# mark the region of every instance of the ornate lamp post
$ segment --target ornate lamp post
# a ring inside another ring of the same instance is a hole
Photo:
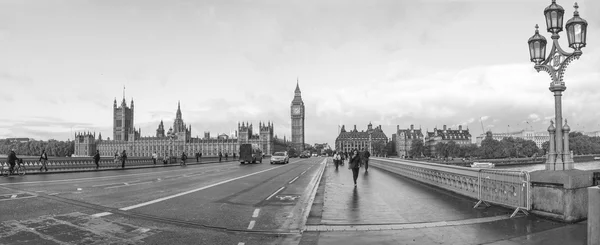
[[[172,128],[171,127],[167,133],[167,136],[169,140],[170,149],[169,156],[168,155],[169,163],[172,159],[173,155],[173,141],[176,135],[175,134],[172,130]]]
[[[587,22],[579,16],[577,3],[574,4],[574,16],[566,23],[566,28],[569,46],[574,49],[573,53],[565,52],[560,46],[558,42],[559,34],[563,29],[563,21],[564,9],[556,3],[556,0],[552,0],[552,4],[543,11],[546,19],[547,31],[552,34],[553,45],[547,58],[545,57],[547,40],[539,33],[537,23],[535,33],[528,41],[531,61],[535,64],[534,68],[539,72],[544,71],[548,72],[552,80],[550,84],[549,90],[554,93],[555,99],[555,114],[556,128],[552,121],[548,130],[550,133],[550,147],[546,164],[546,170],[568,170],[573,169],[573,161],[570,154],[568,142],[568,136],[569,128],[565,119],[565,126],[562,125],[562,104],[561,100],[562,92],[567,89],[563,80],[564,73],[569,63],[580,57],[582,53],[581,48],[586,47],[586,40]]]

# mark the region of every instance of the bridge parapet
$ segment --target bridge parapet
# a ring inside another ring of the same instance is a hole
[[[370,161],[371,165],[430,185],[447,190],[479,200],[474,208],[482,204],[489,206],[489,202],[515,209],[511,217],[515,216],[519,211],[523,211],[526,215],[531,208],[530,176],[528,172],[522,171],[471,168],[437,164],[405,160],[392,160],[380,158],[375,158]]]

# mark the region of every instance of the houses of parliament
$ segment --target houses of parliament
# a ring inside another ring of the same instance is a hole
[[[113,105],[113,139],[103,139],[100,133],[97,138],[95,133],[86,132],[75,134],[74,156],[93,156],[98,149],[101,156],[113,156],[118,152],[126,151],[128,156],[139,157],[150,157],[155,151],[159,156],[178,155],[184,152],[191,157],[196,153],[200,153],[204,156],[216,156],[219,152],[230,155],[239,154],[239,145],[246,143],[256,144],[267,156],[277,151],[286,151],[289,145],[304,147],[304,104],[301,99],[300,91],[297,83],[294,99],[291,106],[292,110],[292,142],[287,142],[274,136],[274,125],[270,122],[265,123],[259,122],[258,131],[254,131],[253,123],[244,122],[239,123],[234,137],[223,134],[211,138],[210,133],[205,133],[203,138],[197,137],[192,137],[192,127],[184,123],[179,102],[173,124],[166,133],[165,126],[162,120],[158,125],[155,136],[147,137],[141,137],[141,129],[134,129],[134,100],[128,106],[124,97],[119,106],[115,98]]]

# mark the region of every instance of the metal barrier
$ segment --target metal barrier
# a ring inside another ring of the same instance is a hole
[[[476,208],[482,203],[489,207],[489,202],[516,208],[510,217],[514,217],[520,210],[528,216],[527,210],[531,210],[530,189],[530,176],[528,172],[524,171],[498,170],[488,169],[479,169],[479,202],[473,207]]]
[[[597,185],[600,186],[600,172],[593,172],[593,185]]]
[[[409,160],[394,160],[375,158],[369,163],[373,166],[422,182],[466,196],[479,200],[474,207],[475,208],[482,204],[488,206],[492,203],[515,208],[511,216],[514,217],[520,210],[528,216],[528,212],[531,208],[530,174],[525,171],[497,170],[493,169],[482,169],[413,161]]]

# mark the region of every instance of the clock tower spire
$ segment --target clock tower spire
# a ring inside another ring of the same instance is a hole
[[[305,111],[305,107],[301,97],[301,92],[299,86],[299,81],[297,77],[297,85],[294,93],[294,97],[291,103],[291,112],[292,146],[299,152],[304,152],[304,145],[305,141],[304,134],[305,132],[304,127]]]

